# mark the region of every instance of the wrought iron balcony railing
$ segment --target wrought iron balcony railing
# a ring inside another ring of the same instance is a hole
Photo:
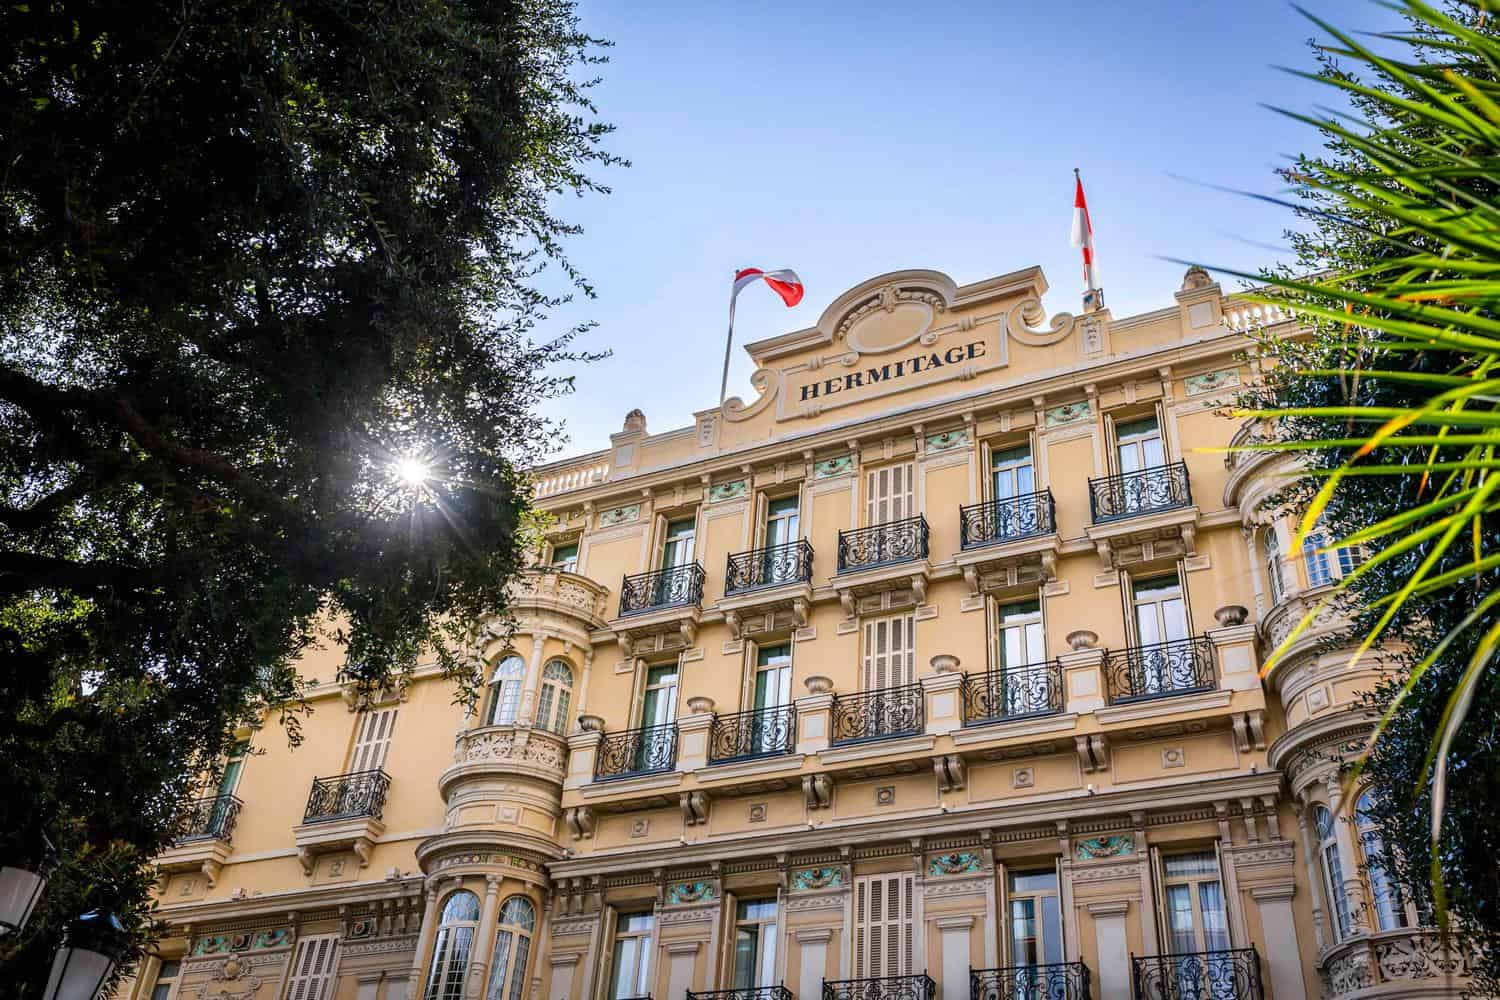
[[[928,554],[929,527],[923,515],[855,530],[840,531],[838,545],[838,573],[867,569],[883,565],[926,558]]]
[[[714,764],[791,753],[795,743],[795,706],[783,705],[726,715],[715,715],[711,728],[708,755],[709,763]]]
[[[231,840],[239,812],[243,805],[242,801],[232,794],[222,794],[196,799],[190,803],[182,834],[178,839],[178,843],[196,840],[211,839],[221,840],[227,843]]]
[[[1132,956],[1134,995],[1137,1000],[1264,1000],[1258,952],[1254,947],[1247,948],[1139,957]]]
[[[916,974],[843,980],[823,980],[822,1000],[935,1000],[936,985],[933,979],[924,972]]]
[[[965,726],[980,725],[1060,712],[1063,708],[1064,696],[1060,661],[1054,659],[1039,663],[1015,666],[978,674],[965,674],[961,688]]]
[[[391,778],[382,770],[377,769],[314,779],[304,815],[304,824],[361,817],[381,818]]]
[[[767,587],[811,581],[814,556],[812,545],[806,539],[730,555],[727,562],[725,581],[725,595],[732,595]]]
[[[1081,962],[1057,963],[970,970],[970,1000],[1090,1000],[1091,973],[1088,967]]]
[[[845,744],[918,734],[924,730],[924,696],[920,682],[835,696],[832,705],[832,744]]]
[[[696,562],[657,571],[625,576],[621,586],[619,616],[624,616],[675,607],[688,607],[701,605],[705,573],[703,566]]]
[[[794,994],[783,984],[772,986],[754,987],[705,991],[686,991],[686,1000],[794,1000]]]
[[[960,508],[961,548],[968,549],[1011,541],[1055,530],[1055,504],[1050,489],[1043,490],[1018,496],[1002,498]]]
[[[600,781],[671,771],[675,767],[677,748],[677,728],[674,722],[664,725],[638,728],[612,734],[605,733],[596,751],[595,780]]]
[[[1089,479],[1092,519],[1095,524],[1191,505],[1192,500],[1186,464],[1181,461],[1124,474]]]
[[[1205,636],[1193,636],[1182,639],[1142,646],[1134,646],[1108,651],[1105,664],[1105,675],[1107,695],[1110,705],[1208,690],[1216,686],[1215,657],[1212,641]]]

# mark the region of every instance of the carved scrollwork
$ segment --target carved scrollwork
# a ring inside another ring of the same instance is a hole
[[[783,374],[775,369],[760,368],[751,377],[750,382],[759,395],[757,399],[748,405],[738,396],[728,398],[722,405],[723,417],[731,422],[741,422],[757,416],[769,406],[778,396],[783,386]]]
[[[1035,296],[1028,296],[1015,304],[1006,312],[1006,329],[1018,342],[1031,346],[1047,346],[1063,340],[1072,332],[1076,322],[1076,316],[1066,312],[1054,314],[1048,327],[1044,329],[1031,325],[1043,323],[1045,315],[1040,299]]]

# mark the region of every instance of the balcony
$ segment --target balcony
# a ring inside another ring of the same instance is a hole
[[[618,617],[610,623],[627,656],[679,650],[693,645],[700,616],[705,573],[701,564],[694,562],[683,565],[624,577],[621,586]]]
[[[806,626],[812,595],[813,547],[806,539],[729,555],[725,575],[725,597],[718,603],[734,638],[790,627]]]
[[[936,985],[933,979],[924,973],[910,975],[823,981],[822,1000],[935,1000]]]
[[[1324,997],[1330,1000],[1352,1000],[1366,996],[1465,995],[1471,988],[1476,956],[1475,946],[1458,934],[1450,935],[1447,941],[1434,929],[1402,929],[1354,936],[1326,950],[1319,963]]]
[[[1054,577],[1060,539],[1056,531],[1055,504],[1050,488],[1031,493],[960,507],[961,550],[954,559],[961,569],[975,599],[983,594],[1034,589]]]
[[[212,888],[228,856],[233,831],[243,803],[236,796],[225,794],[195,799],[189,803],[181,834],[170,847],[155,859],[156,868],[165,875],[197,872],[204,875],[208,887]]]
[[[964,726],[980,726],[1057,713],[1062,710],[1064,702],[1063,676],[1060,661],[1053,660],[978,674],[965,674],[961,688]]]
[[[831,710],[832,744],[838,746],[919,734],[924,731],[924,695],[920,682],[849,694],[835,695]]]
[[[1090,1000],[1091,971],[1081,961],[1049,964],[1018,966],[970,970],[970,1000]]]
[[[391,779],[382,769],[314,778],[301,825],[294,828],[294,839],[304,872],[311,877],[318,855],[351,851],[358,857],[360,867],[367,866],[376,841],[384,831],[382,815]]]
[[[1211,690],[1216,687],[1215,653],[1212,641],[1205,635],[1148,645],[1128,647],[1107,652],[1104,666],[1106,691],[1109,704],[1116,705]]]
[[[726,715],[715,715],[710,732],[708,758],[710,765],[789,754],[794,748],[796,735],[795,705],[784,705]]]
[[[922,514],[861,529],[839,531],[837,575],[832,582],[839,595],[846,618],[854,618],[863,610],[877,611],[888,610],[893,600],[900,604],[924,604],[931,569],[929,562],[929,526]],[[864,598],[876,598],[867,604]]]
[[[1125,474],[1089,479],[1089,486],[1092,523],[1086,530],[1106,570],[1138,563],[1163,563],[1195,554],[1195,536],[1200,512],[1193,504],[1186,464],[1182,461]]]
[[[1131,958],[1135,1000],[1264,1000],[1258,951],[1251,948],[1173,954]]]
[[[664,725],[639,728],[613,734],[605,733],[596,751],[594,778],[596,782],[629,778],[672,771],[675,766],[678,740],[675,722]]]
[[[686,1000],[794,1000],[794,995],[783,983],[773,986],[755,987],[706,991],[686,991]]]

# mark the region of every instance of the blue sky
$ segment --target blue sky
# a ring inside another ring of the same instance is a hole
[[[793,267],[808,287],[804,303],[790,311],[765,287],[751,287],[740,298],[729,393],[749,396],[752,367],[741,344],[811,325],[831,299],[866,277],[898,268],[930,266],[963,283],[1039,263],[1051,283],[1048,312],[1078,308],[1079,253],[1068,245],[1074,165],[1083,171],[1107,301],[1117,317],[1169,305],[1184,268],[1164,256],[1250,270],[1275,258],[1288,218],[1275,208],[1209,186],[1276,191],[1273,170],[1288,153],[1316,148],[1316,133],[1259,106],[1264,103],[1306,110],[1331,100],[1329,91],[1274,67],[1311,68],[1313,25],[1283,3],[1121,2],[722,4],[581,0],[582,27],[615,43],[594,94],[602,118],[617,125],[608,147],[633,165],[600,174],[614,193],[559,203],[562,215],[586,227],[569,252],[598,293],[555,312],[552,328],[591,318],[600,324],[578,346],[613,350],[613,357],[577,371],[577,393],[545,408],[568,423],[567,454],[604,447],[630,407],[643,408],[653,433],[689,424],[693,412],[716,404],[731,274],[738,266]],[[1343,28],[1388,29],[1391,15],[1367,0],[1307,0],[1312,11]]]

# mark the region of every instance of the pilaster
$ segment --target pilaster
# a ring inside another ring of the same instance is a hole
[[[1097,648],[1078,648],[1059,656],[1065,688],[1065,711],[1077,714],[1092,712],[1105,706],[1102,678],[1105,651]]]

